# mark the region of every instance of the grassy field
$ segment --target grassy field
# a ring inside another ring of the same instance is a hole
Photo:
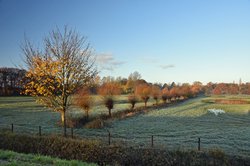
[[[213,101],[214,100],[224,98],[230,99],[235,98],[240,99],[249,100],[249,96],[216,96],[211,97],[206,97],[190,100],[181,104],[164,109],[152,111],[147,114],[121,121],[114,122],[111,129],[120,135],[127,135],[139,142],[143,139],[136,139],[145,136],[156,135],[155,138],[156,146],[162,147],[173,148],[177,147],[182,148],[192,149],[197,147],[198,137],[201,137],[201,144],[202,148],[218,148],[222,149],[228,153],[238,155],[236,154],[250,156],[250,144],[249,140],[250,136],[250,104],[242,104],[238,105],[234,104],[221,104],[206,102],[209,100]],[[222,109],[226,113],[217,115],[208,112],[208,109]],[[147,142],[151,142],[149,138]]]
[[[154,135],[154,146],[172,149],[180,148],[189,149],[196,149],[199,136],[201,139],[201,149],[219,148],[223,150],[227,153],[237,155],[250,156],[250,144],[249,140],[250,136],[250,104],[219,104],[214,101],[221,99],[233,100],[236,99],[250,101],[250,96],[222,96],[202,97],[188,100],[180,104],[163,109],[155,110],[133,117],[122,120],[116,120],[109,124],[111,125],[103,129],[76,129],[74,133],[87,137],[95,137],[99,136],[107,140],[107,129],[112,133],[112,141],[118,140],[131,146],[150,146],[151,142],[151,136]],[[61,128],[54,124],[61,118],[58,113],[52,112],[35,103],[33,99],[29,97],[0,97],[0,125],[15,123],[23,125],[23,127],[28,128],[36,134],[38,130],[38,125],[42,126],[44,132],[56,132],[61,133]],[[118,98],[118,103],[115,107],[114,111],[119,111],[130,106],[126,102],[126,95]],[[92,117],[98,114],[107,113],[106,108],[98,104],[92,112]],[[208,109],[223,109],[225,113],[217,115],[208,112]],[[31,124],[36,127],[30,127]],[[150,102],[151,106],[153,101]]]
[[[59,113],[50,111],[49,109],[44,107],[40,105],[35,102],[34,98],[30,97],[0,97],[0,123],[8,123],[29,124],[45,126],[47,125],[51,126],[55,125],[55,121],[60,121],[60,115]],[[102,102],[102,97],[100,96],[95,96],[95,101],[96,105],[91,109],[90,116],[96,116],[102,114],[108,114],[108,110],[107,109]],[[127,103],[127,97],[128,96],[124,95],[115,98],[115,102],[114,109],[112,109],[112,113],[113,112],[121,111],[125,109],[130,108],[130,104]],[[68,114],[71,114],[71,116],[84,116],[84,112],[80,109],[76,107],[70,107]],[[150,101],[149,99],[148,105],[151,105],[155,102],[151,99]],[[145,104],[141,102],[136,104],[136,106],[142,106]]]
[[[63,129],[59,127],[58,122],[60,122],[60,113],[52,111],[40,105],[35,102],[34,98],[30,97],[0,97],[0,127],[9,128],[12,123],[14,124],[14,131],[19,131],[27,133],[38,133],[38,126],[42,126],[42,133],[50,133],[52,132],[56,134],[61,134]],[[102,103],[102,96],[94,96],[96,105],[92,109],[90,113],[90,117],[93,116],[97,116],[103,114],[108,114],[108,110]],[[115,98],[115,102],[114,109],[112,109],[112,113],[113,112],[121,111],[125,109],[130,108],[130,106],[127,102],[127,95],[122,95],[124,96],[119,96]],[[101,134],[107,134],[107,130],[101,130],[97,131],[97,130],[78,129],[74,131],[82,136],[83,132],[85,136],[92,136],[94,137]],[[68,114],[73,117],[84,116],[84,112],[80,109],[75,107],[70,107]],[[151,99],[148,103],[148,105],[152,105],[155,101]],[[142,102],[140,102],[135,105],[138,106],[142,106],[145,104]]]
[[[74,160],[71,161],[63,160],[57,158],[53,158],[46,156],[36,155],[28,154],[16,153],[16,152],[0,150],[0,165],[5,166],[33,166],[44,165],[48,166],[52,165],[59,166],[94,166],[97,164],[91,164]]]

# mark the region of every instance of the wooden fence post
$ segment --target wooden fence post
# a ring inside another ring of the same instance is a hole
[[[198,139],[198,151],[200,151],[200,145],[201,141],[200,140],[200,136]]]
[[[110,146],[111,142],[111,134],[108,130],[108,143]]]
[[[73,128],[71,128],[71,136],[72,140],[74,136],[73,133]]]
[[[14,126],[12,122],[11,127],[12,134],[14,131]]]
[[[39,136],[41,136],[41,126],[39,126]]]
[[[155,146],[154,145],[154,136],[152,134],[151,139],[151,147]]]

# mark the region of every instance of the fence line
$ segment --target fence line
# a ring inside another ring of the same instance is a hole
[[[105,142],[109,145],[116,144],[114,143],[121,142],[129,142],[129,145],[131,145],[131,140],[132,142],[138,139],[142,139],[146,140],[146,145],[141,143],[145,143],[145,141],[140,142],[139,145],[141,147],[147,147],[156,148],[156,143],[158,138],[168,138],[172,136],[152,134],[150,134],[147,136],[137,136],[129,137],[120,135],[116,133],[113,133],[108,130],[107,129],[104,133],[104,130],[93,130],[95,133],[83,135],[80,131],[82,129],[72,128],[67,128],[68,132],[68,138],[73,138],[71,139],[78,138],[87,138],[94,137],[95,139],[99,139]],[[28,126],[23,124],[17,124],[11,123],[13,124],[0,124],[0,129],[8,130],[12,132],[13,133],[19,133],[19,132],[27,134],[37,134],[38,136],[42,136],[50,134],[58,134],[59,129],[60,131],[60,135],[63,135],[63,128],[49,127],[41,127],[43,126],[32,125],[33,127]],[[198,141],[199,142],[195,141],[195,139],[192,143],[197,142],[197,150],[200,151],[201,149],[201,139],[199,136]],[[49,132],[45,131],[49,129],[57,129]],[[164,142],[161,139],[160,143]]]

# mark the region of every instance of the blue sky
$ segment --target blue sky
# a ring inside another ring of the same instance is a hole
[[[151,82],[188,82],[199,81],[206,83],[210,81],[215,82],[237,82],[240,78],[245,82],[250,82],[250,0],[76,0],[72,1],[68,0],[0,0],[0,67],[10,67],[21,64],[22,53],[20,47],[20,45],[24,38],[24,33],[36,46],[42,46],[42,39],[53,29],[57,26],[61,28],[65,25],[75,28],[81,35],[87,36],[89,41],[94,49],[96,54],[101,77],[106,75],[127,77],[131,72],[138,71],[144,79]]]

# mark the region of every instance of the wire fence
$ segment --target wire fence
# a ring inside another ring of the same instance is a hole
[[[149,134],[151,133],[146,134],[144,133],[140,135],[136,134],[124,134],[112,132],[106,129],[94,129],[72,128],[67,128],[67,138],[88,139],[99,140],[103,143],[107,145],[120,145],[128,147],[149,148],[162,148],[175,149],[178,147],[180,148],[201,150],[202,140],[201,138],[193,138],[193,140],[184,140],[177,141],[180,143],[174,144],[170,140],[179,139],[172,136],[165,135]],[[33,135],[41,136],[52,135],[58,135],[63,136],[63,127],[51,127],[39,126],[28,124],[0,124],[0,129],[9,131],[13,133]]]
[[[109,146],[122,146],[126,148],[152,148],[157,149],[178,150],[189,150],[208,151],[214,149],[219,149],[224,151],[228,154],[239,154],[245,156],[249,156],[250,152],[249,148],[250,146],[250,142],[248,141],[239,142],[235,141],[231,142],[226,142],[231,138],[226,138],[221,135],[214,137],[202,135],[199,136],[195,135],[186,135],[185,133],[176,135],[168,133],[164,134],[156,134],[152,131],[147,133],[136,133],[112,130],[112,128],[105,129],[97,129],[75,128],[67,128],[67,138],[80,139],[85,139],[90,140],[99,141],[103,144]],[[30,124],[18,123],[6,124],[0,123],[0,131],[8,131],[13,133],[22,134],[41,136],[47,136],[52,135],[63,136],[63,127],[59,126],[42,126]],[[224,139],[219,139],[221,137]]]

